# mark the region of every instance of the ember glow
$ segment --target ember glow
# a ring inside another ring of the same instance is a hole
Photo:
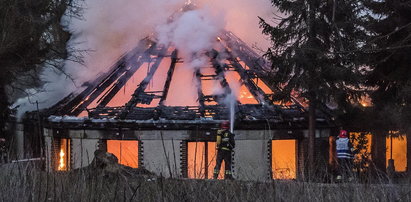
[[[66,170],[65,158],[65,154],[63,150],[64,149],[61,149],[59,155],[59,164],[58,169],[59,171]]]
[[[230,71],[226,73],[226,75],[227,81],[232,89],[234,94],[240,102],[242,104],[258,104],[258,101],[254,98],[250,92],[244,84],[241,84],[241,78],[238,72],[232,71]]]
[[[57,161],[57,170],[60,171],[66,171],[70,169],[70,151],[71,153],[70,146],[70,139],[66,139],[64,138],[60,140],[60,149],[58,153],[57,155],[56,153]]]

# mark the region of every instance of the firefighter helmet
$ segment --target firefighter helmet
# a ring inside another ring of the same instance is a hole
[[[230,122],[228,121],[224,121],[220,123],[222,124],[219,126],[223,129],[229,129],[230,125]]]
[[[347,135],[347,131],[345,130],[340,130],[339,137],[340,138],[347,138],[348,136]]]

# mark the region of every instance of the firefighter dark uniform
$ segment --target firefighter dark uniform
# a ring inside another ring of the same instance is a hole
[[[234,136],[228,129],[229,127],[229,123],[222,123],[222,129],[218,130],[217,133],[217,137],[216,146],[217,152],[216,165],[214,169],[214,173],[213,178],[217,179],[221,166],[222,161],[224,160],[225,164],[225,179],[232,179],[231,165],[232,161],[231,154],[232,156],[232,151],[235,147]]]
[[[337,180],[341,180],[343,178],[350,177],[351,175],[352,169],[351,171],[353,157],[352,153],[353,149],[352,145],[345,130],[341,130],[339,135],[339,139],[336,140],[336,150],[338,162],[338,171]]]

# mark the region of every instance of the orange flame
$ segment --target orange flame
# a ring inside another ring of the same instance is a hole
[[[59,163],[58,170],[64,170],[66,169],[65,160],[65,154],[63,149],[61,149],[59,155]]]

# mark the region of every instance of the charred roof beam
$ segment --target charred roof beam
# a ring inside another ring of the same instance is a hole
[[[267,65],[266,61],[260,56],[247,46],[245,42],[244,42],[236,36],[231,32],[225,31],[225,35],[227,39],[229,46],[233,48],[233,50],[238,56],[247,66],[252,67],[254,73],[264,82],[268,84],[269,78],[268,78],[266,73],[268,68],[266,67]],[[292,99],[295,104],[295,106],[299,108],[301,111],[305,111],[304,107],[302,106],[296,98],[292,96]],[[281,89],[273,88],[273,86],[269,85],[267,86],[274,92],[281,91]]]
[[[70,112],[67,114],[77,116],[92,102],[108,87],[122,75],[127,70],[126,61],[131,58],[136,58],[137,56],[142,54],[147,42],[145,40],[141,40],[136,48],[121,57],[111,68],[110,73],[103,75],[105,76],[100,77],[93,82],[93,86],[91,86],[85,90],[75,98],[61,110],[63,113]],[[75,106],[74,103],[79,103]]]
[[[139,58],[138,61],[131,65],[130,69],[127,70],[117,81],[104,97],[100,98],[102,99],[98,106],[99,107],[105,107],[120,90],[129,80],[141,66],[144,62],[147,57],[150,57],[146,54],[145,54]]]
[[[199,112],[201,117],[204,117],[205,111],[205,100],[204,95],[202,91],[201,77],[202,75],[200,71],[200,68],[197,68],[195,72],[196,79],[197,85],[198,101],[199,101],[200,107]]]
[[[216,75],[214,76],[214,80],[218,80],[220,84],[224,91],[224,94],[222,95],[213,95],[213,99],[220,104],[223,99],[225,99],[226,95],[231,94],[231,89],[225,77],[225,75],[224,73],[226,68],[219,63],[218,58],[219,52],[213,49],[208,53],[210,58],[211,58],[211,63],[215,71]]]
[[[179,62],[178,55],[178,50],[176,49],[172,52],[171,57],[171,62],[170,67],[167,73],[167,77],[163,88],[163,93],[159,102],[159,106],[164,106],[164,103],[167,98],[169,90],[171,84],[171,80],[172,80],[175,68],[177,62]]]
[[[142,96],[144,97],[144,92],[148,85],[152,79],[160,64],[167,51],[167,47],[163,47],[156,51],[157,56],[155,63],[151,66],[150,70],[147,75],[139,85],[132,95],[132,96],[128,103],[126,103],[124,111],[121,114],[119,118],[123,119],[127,117],[127,115],[137,104],[142,102],[143,101]]]
[[[264,59],[247,46],[247,44],[240,39],[231,32],[225,31],[225,37],[227,38],[227,42],[230,47],[235,53],[239,54],[240,59],[244,61],[248,66],[252,67],[256,71],[265,71],[265,69],[266,63]]]
[[[253,96],[257,99],[259,103],[265,105],[266,103],[270,103],[270,100],[269,100],[265,98],[265,94],[261,89],[261,88],[256,85],[252,80],[252,76],[249,75],[248,71],[244,69],[240,63],[234,58],[233,57],[230,61],[233,66],[240,75],[242,82],[250,91]]]
[[[215,72],[217,76],[216,78],[220,81],[220,84],[223,88],[225,92],[225,94],[229,94],[231,93],[231,89],[226,79],[224,74],[225,70],[226,69],[222,66],[220,64],[217,59],[219,53],[215,50],[213,50],[212,53],[211,62],[214,68],[215,68]]]

